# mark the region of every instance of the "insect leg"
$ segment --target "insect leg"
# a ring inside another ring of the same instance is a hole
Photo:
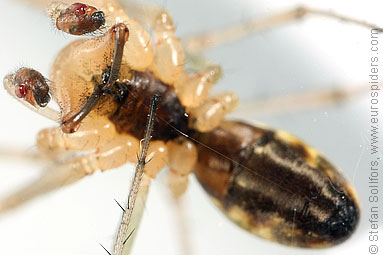
[[[215,47],[232,41],[237,40],[250,34],[269,29],[299,19],[304,18],[310,15],[315,15],[315,16],[332,18],[338,20],[344,21],[363,26],[368,28],[375,29],[382,31],[382,28],[370,23],[353,18],[331,12],[331,11],[317,9],[306,7],[301,7],[290,10],[268,17],[258,19],[250,19],[239,24],[234,24],[230,26],[227,26],[217,31],[210,31],[206,33],[198,34],[184,39],[183,42],[185,52],[192,55],[197,55],[208,48]]]

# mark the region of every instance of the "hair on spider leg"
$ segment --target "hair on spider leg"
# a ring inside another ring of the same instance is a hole
[[[124,213],[125,211],[125,210],[119,202],[115,199],[114,200],[117,204],[122,210]]]
[[[106,254],[112,255],[100,242],[99,245],[108,253]]]
[[[124,241],[123,243],[125,246],[126,243],[130,238],[135,231],[135,228],[134,228],[127,237]]]

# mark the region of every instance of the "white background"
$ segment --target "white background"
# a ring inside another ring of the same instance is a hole
[[[310,18],[255,35],[245,39],[207,52],[207,56],[223,66],[225,75],[215,90],[235,90],[244,102],[252,101],[337,85],[350,86],[368,82],[370,51],[370,30],[364,28],[323,18]],[[347,177],[355,186],[361,200],[363,213],[360,226],[350,240],[334,248],[321,250],[310,250],[290,248],[260,239],[242,230],[226,219],[210,201],[194,178],[184,198],[186,217],[185,223],[192,246],[191,254],[287,254],[368,254],[367,217],[369,154],[368,96],[362,96],[350,102],[314,109],[310,109],[268,116],[253,113],[251,107],[233,115],[248,121],[261,121],[272,127],[286,130],[296,135],[321,151],[336,165],[342,169]],[[51,193],[26,204],[18,209],[0,216],[0,254],[14,255],[29,254],[74,254],[105,254],[99,243],[111,249],[121,212],[113,199],[123,202],[128,192],[133,168],[129,165],[113,171],[96,174],[76,184]],[[378,24],[383,4],[378,1],[365,1],[355,4],[345,1],[320,1],[320,5],[314,1],[252,1],[248,0],[230,1],[183,1],[170,0],[158,2],[172,13],[180,36],[200,31],[206,31],[256,16],[262,17],[303,4],[332,10]],[[1,1],[0,78],[22,66],[33,67],[46,75],[57,52],[73,38],[54,30],[50,20],[40,11],[18,2],[5,0]],[[179,223],[166,186],[165,174],[155,181],[146,207],[142,225],[138,234],[133,254],[183,254],[177,233]],[[39,129],[55,124],[27,110],[1,90],[0,95],[0,110],[1,114],[0,137],[1,149],[16,145],[26,150],[33,148],[35,136]],[[0,198],[36,177],[43,166],[32,163],[1,157],[0,162]]]

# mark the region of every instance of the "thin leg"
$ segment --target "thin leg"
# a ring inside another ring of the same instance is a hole
[[[78,159],[62,164],[57,164],[50,167],[55,169],[53,170],[46,170],[42,176],[37,180],[33,182],[24,188],[20,190],[0,201],[0,213],[14,208],[18,206],[31,199],[58,188],[75,182],[79,180],[85,176],[89,174],[87,171],[88,166],[84,165],[84,161],[82,159]]]
[[[134,178],[129,195],[127,206],[123,214],[118,233],[114,248],[114,255],[128,254],[130,253],[134,236],[134,232],[139,225],[143,210],[143,206],[136,206],[136,199],[139,198],[146,200],[151,179],[148,175],[146,175],[144,170],[146,165],[150,139],[154,124],[154,119],[158,107],[159,97],[155,95],[152,100],[150,113],[148,119],[140,155],[137,164]],[[127,245],[125,245],[127,241],[129,241]]]
[[[33,149],[26,147],[12,147],[6,146],[8,147],[0,147],[0,157],[1,157],[8,160],[24,160],[28,162],[32,162],[43,163],[48,161],[49,163],[49,157],[39,152],[35,149]]]
[[[309,108],[313,108],[320,107],[324,105],[336,104],[351,100],[361,96],[365,96],[370,90],[370,86],[367,84],[348,86],[343,86],[339,88],[319,89],[321,90],[310,91],[284,96],[269,98],[265,98],[249,102],[244,102],[242,101],[238,108],[234,109],[236,113],[247,113],[251,109],[252,114],[269,116],[273,114],[280,114],[302,110],[306,110]]]
[[[186,222],[185,212],[181,197],[187,189],[189,177],[198,159],[198,153],[195,144],[189,140],[183,137],[180,137],[167,143],[169,160],[168,164],[169,168],[169,188],[173,195],[173,199],[177,216],[177,224],[179,240],[182,246],[183,255],[188,255],[192,254],[192,245],[191,245]]]
[[[185,214],[186,213],[184,208],[185,206],[181,197],[174,197],[174,199],[173,199],[176,212],[177,216],[177,224],[179,241],[181,243],[182,251],[181,255],[192,255],[193,253],[193,246],[191,242],[189,229],[187,227],[187,218]]]
[[[136,138],[129,136],[119,136],[103,146],[98,150],[96,152],[79,157],[66,162],[52,165],[49,170],[47,169],[40,178],[29,185],[1,201],[0,202],[0,211],[8,210],[20,205],[25,202],[43,194],[61,187],[75,182],[86,176],[91,174],[98,170],[104,171],[118,167],[128,162],[136,162],[136,154],[139,149],[139,142]]]
[[[131,254],[131,250],[133,246],[135,237],[144,211],[149,190],[152,178],[144,173],[142,176],[142,178],[139,189],[137,191],[136,197],[136,201],[133,207],[129,207],[125,208],[124,215],[131,211],[131,215],[130,216],[129,221],[122,221],[121,226],[126,226],[126,230],[121,234],[121,238],[116,240],[115,247],[115,255],[122,254]],[[116,247],[119,242],[121,246]]]
[[[370,23],[324,10],[316,9],[305,7],[300,7],[295,9],[283,12],[279,14],[259,19],[251,19],[242,23],[229,26],[217,31],[208,31],[210,32],[191,36],[183,40],[185,52],[192,55],[196,55],[208,48],[212,48],[231,41],[237,40],[252,33],[261,31],[299,19],[306,17],[309,15],[315,15],[321,17],[326,17],[348,22],[369,28],[383,31],[382,28]]]

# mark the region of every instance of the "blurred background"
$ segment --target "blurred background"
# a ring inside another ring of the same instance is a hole
[[[182,200],[184,215],[185,238],[189,238],[191,249],[188,254],[196,255],[211,254],[368,254],[368,203],[369,149],[369,96],[365,93],[346,102],[314,108],[303,106],[297,111],[280,110],[269,114],[254,108],[251,103],[311,91],[343,87],[347,89],[368,84],[370,67],[370,30],[359,26],[320,17],[310,17],[250,36],[238,41],[204,52],[204,56],[223,66],[224,76],[212,91],[232,90],[238,93],[244,105],[229,117],[253,122],[260,121],[271,127],[285,130],[299,137],[320,151],[332,162],[342,170],[349,181],[355,186],[362,205],[362,218],[355,234],[346,242],[330,249],[310,250],[287,247],[257,238],[233,224],[211,202],[192,175],[190,186]],[[121,212],[114,199],[124,203],[128,193],[134,165],[127,165],[116,170],[95,174],[73,185],[48,194],[0,216],[0,254],[20,255],[25,254],[107,254],[99,245],[100,242],[111,251]],[[251,18],[267,16],[302,5],[333,11],[383,26],[380,16],[383,5],[379,0],[358,2],[342,1],[282,1],[230,0],[190,1],[163,0],[154,2],[168,9],[173,16],[179,37],[183,37],[200,32],[206,32]],[[22,1],[3,0],[0,4],[2,12],[0,19],[2,38],[0,42],[0,78],[22,66],[34,67],[46,76],[57,52],[75,38],[57,31],[41,9],[34,8]],[[180,222],[176,210],[166,186],[166,173],[162,173],[153,183],[132,254],[183,254],[181,239],[178,234]],[[55,124],[42,118],[19,104],[2,89],[0,93],[0,149],[17,146],[26,151],[34,148],[35,135],[41,129]],[[0,156],[0,198],[24,185],[38,176],[44,165]]]

